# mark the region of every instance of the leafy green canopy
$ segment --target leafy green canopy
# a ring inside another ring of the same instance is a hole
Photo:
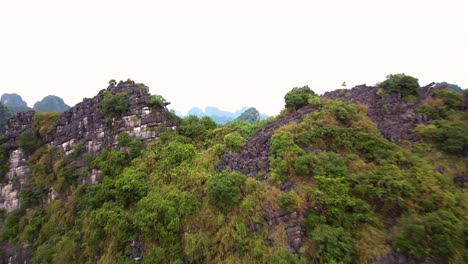
[[[301,87],[296,87],[294,88],[286,94],[284,98],[285,100],[285,107],[287,108],[291,108],[296,110],[308,104],[308,99],[315,94],[308,86],[305,86]]]
[[[207,194],[210,202],[214,205],[224,210],[229,210],[241,200],[241,188],[245,181],[245,176],[238,172],[232,171],[224,171],[214,176],[208,181],[207,190]]]
[[[403,74],[391,74],[387,76],[385,81],[380,86],[389,93],[396,93],[401,94],[402,98],[406,98],[409,96],[417,97],[419,93],[420,86],[417,79],[411,76]]]
[[[128,104],[127,94],[128,93],[124,92],[113,94],[109,91],[105,91],[104,93],[104,97],[101,106],[101,111],[104,116],[108,118],[112,118],[117,117],[121,115],[128,110],[129,105]]]

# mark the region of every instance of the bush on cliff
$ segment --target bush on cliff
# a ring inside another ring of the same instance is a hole
[[[113,118],[117,117],[121,115],[128,110],[129,105],[128,104],[127,94],[128,93],[124,92],[113,94],[109,91],[105,91],[104,94],[104,98],[101,105],[101,111],[103,115],[107,118]]]

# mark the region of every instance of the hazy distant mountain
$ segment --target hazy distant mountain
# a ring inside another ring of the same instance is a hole
[[[15,93],[10,94],[6,93],[1,96],[0,101],[1,103],[9,109],[12,114],[28,110],[30,110],[30,109],[27,105],[27,103],[23,100],[21,96]]]
[[[234,120],[240,121],[244,121],[249,123],[253,123],[261,120],[260,115],[260,114],[256,108],[252,107],[245,111],[238,117]]]
[[[217,107],[212,106],[208,106],[204,108],[204,112],[200,107],[194,107],[189,110],[186,116],[193,115],[199,117],[208,116],[212,118],[216,123],[221,124],[225,124],[234,120],[240,116],[244,112],[252,108],[245,107],[245,106],[240,109],[233,112],[223,110]],[[264,114],[259,114],[259,120],[268,118],[268,115]],[[183,117],[183,115],[179,114],[179,116]],[[176,111],[176,113],[181,113],[178,111]],[[258,112],[254,107],[254,109]]]
[[[57,96],[51,95],[49,95],[45,97],[40,101],[36,102],[33,107],[33,109],[37,112],[63,112],[69,109],[71,107],[70,106],[64,103],[63,99]]]
[[[439,82],[441,83],[437,83],[433,86],[436,88],[445,87],[453,90],[457,92],[463,92],[463,89],[460,87],[458,85],[445,82]]]
[[[197,107],[192,107],[194,108],[191,108],[188,112],[187,116],[194,115],[194,116],[201,117],[205,115],[202,109],[201,109]]]

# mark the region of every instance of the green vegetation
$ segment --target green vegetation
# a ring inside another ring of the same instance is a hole
[[[158,95],[152,95],[147,101],[147,105],[150,107],[157,109],[161,109],[168,105],[169,104],[162,96]]]
[[[382,137],[375,124],[367,117],[365,107],[332,100],[324,100],[308,92],[306,102],[318,107],[300,122],[287,124],[276,131],[270,139],[269,173],[248,177],[237,171],[215,169],[223,153],[239,151],[248,139],[266,125],[266,121],[251,123],[239,121],[220,126],[207,117],[200,118],[192,116],[182,119],[176,132],[163,132],[157,140],[146,144],[126,133],[118,134],[115,148],[105,150],[95,157],[85,154],[83,143],[78,143],[69,155],[53,147],[44,145],[42,139],[53,133],[56,114],[39,114],[32,128],[21,135],[19,145],[28,152],[32,173],[30,184],[20,194],[22,208],[3,217],[2,241],[27,245],[32,252],[34,263],[133,263],[135,250],[144,263],[370,263],[394,250],[420,261],[439,263],[464,263],[468,258],[466,251],[468,197],[463,189],[453,184],[452,178],[467,174],[465,150],[466,118],[459,108],[458,96],[438,93],[447,112],[432,124],[416,128],[423,141],[415,143],[403,142],[395,144]],[[299,254],[291,253],[288,235],[297,222],[306,226]],[[291,220],[270,219],[272,215],[285,211],[298,217]],[[91,170],[99,170],[103,177],[97,184],[82,184],[91,181]],[[0,162],[7,161],[7,152],[0,147]],[[56,200],[45,202],[52,188]]]
[[[1,136],[0,138],[0,182],[3,182],[5,179],[6,173],[8,172],[9,168],[9,153],[6,148],[4,144],[4,140]]]
[[[237,172],[233,171],[224,171],[212,177],[208,182],[207,189],[207,193],[209,201],[214,205],[224,210],[229,210],[240,201],[242,197],[241,192],[241,188],[245,180],[245,176]]]
[[[19,147],[26,153],[31,154],[42,145],[41,141],[38,138],[37,132],[31,129],[28,130],[24,131],[20,136],[18,142]]]
[[[440,150],[450,154],[462,155],[467,148],[468,150],[468,134],[465,132],[468,131],[468,114],[462,111],[463,101],[463,94],[451,90],[441,89],[435,92],[432,98],[427,99],[418,110],[421,113],[436,121],[432,124],[424,125],[419,125],[415,130],[419,135],[423,141],[433,144]]]
[[[101,104],[101,111],[104,116],[108,118],[113,118],[117,117],[121,115],[128,110],[129,104],[128,106],[128,101],[127,94],[124,92],[113,94],[109,91],[104,91],[104,96],[103,100]]]
[[[1,103],[0,104],[0,135],[4,133],[5,127],[8,120],[11,116],[11,112],[10,111],[6,106]]]
[[[287,108],[291,108],[296,110],[308,104],[308,99],[315,94],[308,86],[305,86],[301,87],[296,87],[294,88],[286,94],[284,98],[286,103],[285,107]]]
[[[403,98],[410,99],[414,98],[414,99],[418,96],[419,92],[420,86],[417,79],[411,76],[403,74],[391,74],[387,76],[385,81],[380,85],[384,90],[389,93],[395,93],[400,94]]]

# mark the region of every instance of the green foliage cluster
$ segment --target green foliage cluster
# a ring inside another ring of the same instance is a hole
[[[241,189],[245,181],[245,176],[237,172],[233,171],[224,171],[214,176],[208,181],[207,188],[207,193],[209,201],[214,205],[224,210],[229,210],[241,200]]]
[[[387,76],[385,81],[380,85],[384,90],[389,93],[396,93],[400,94],[404,98],[416,98],[419,94],[420,86],[417,79],[411,76],[403,74],[391,74]]]
[[[217,127],[217,125],[211,118],[206,116],[201,118],[192,115],[187,117],[183,119],[178,130],[180,134],[193,140],[197,144],[199,144],[206,141],[209,131]]]
[[[387,252],[391,246],[399,251],[421,260],[440,259],[444,262],[452,261],[456,262],[463,258],[463,243],[460,239],[462,222],[466,222],[466,216],[456,203],[457,199],[465,199],[461,193],[456,191],[448,180],[439,174],[430,163],[426,152],[422,157],[412,154],[412,150],[394,144],[383,138],[366,115],[365,109],[359,106],[331,100],[322,103],[322,111],[309,114],[300,124],[292,123],[281,128],[272,136],[270,163],[273,184],[287,181],[296,181],[303,185],[313,178],[313,183],[299,192],[299,199],[310,201],[308,208],[313,208],[305,221],[310,237],[311,245],[306,247],[306,254],[312,262],[323,263],[354,263],[356,258],[367,261]],[[404,219],[425,219],[426,215],[441,210],[446,211],[452,217],[444,216],[446,224],[453,234],[453,241],[438,235],[446,231],[437,231],[437,227],[421,227],[426,231],[411,239],[413,221]],[[284,208],[293,208],[290,193],[282,193],[279,199],[280,206]],[[393,231],[383,228],[382,218],[398,220],[397,228]],[[462,134],[464,125],[457,123],[460,128],[448,127],[444,131],[456,138],[453,134]],[[467,173],[460,158],[460,168],[453,173]],[[444,242],[452,246],[452,252],[442,250]],[[377,234],[373,237],[364,234],[369,230]],[[391,244],[386,243],[391,237],[395,237]],[[441,119],[436,124],[449,122]],[[457,146],[464,146],[462,140]],[[450,224],[458,227],[451,229]]]
[[[224,138],[224,142],[229,150],[236,152],[240,152],[240,151],[242,147],[246,141],[239,133],[229,133],[231,134],[227,134]]]
[[[462,156],[468,147],[468,134],[465,132],[468,131],[468,114],[462,111],[462,107],[464,102],[463,94],[451,90],[441,89],[435,92],[432,98],[426,100],[418,110],[421,113],[436,121],[432,124],[424,125],[422,124],[417,126],[415,130],[424,141],[435,145],[438,149],[447,153]]]
[[[104,91],[104,96],[101,105],[101,113],[107,118],[113,118],[117,117],[121,115],[128,110],[129,105],[128,102],[128,96],[126,92],[124,92],[113,94],[109,91]]]
[[[1,136],[0,138],[0,182],[3,182],[5,179],[6,173],[8,172],[9,168],[9,152],[6,148],[4,144],[4,140]]]
[[[463,94],[455,91],[444,89],[440,89],[435,92],[432,97],[426,100],[420,108],[419,106],[418,112],[434,120],[445,119],[452,115],[456,115],[458,111],[461,111],[463,106],[464,101]]]
[[[294,88],[286,94],[284,98],[285,100],[285,107],[287,108],[291,108],[296,110],[308,104],[308,99],[316,94],[307,86],[302,86],[304,87],[296,87]]]
[[[5,127],[8,120],[11,116],[12,115],[10,111],[6,106],[1,103],[0,104],[0,135],[4,133]]]
[[[162,109],[163,108],[169,104],[162,96],[158,95],[152,95],[147,101],[147,105],[152,108],[158,109]]]
[[[42,145],[42,143],[38,137],[37,133],[36,131],[32,129],[27,129],[29,130],[26,130],[22,133],[21,134],[18,140],[18,144],[21,149],[26,153],[31,154],[36,150]]]
[[[39,148],[44,144],[44,140],[54,131],[56,122],[60,115],[60,113],[56,112],[42,112],[35,114],[32,128],[27,129],[22,132],[18,140],[18,144],[20,148],[28,154],[31,154]]]

